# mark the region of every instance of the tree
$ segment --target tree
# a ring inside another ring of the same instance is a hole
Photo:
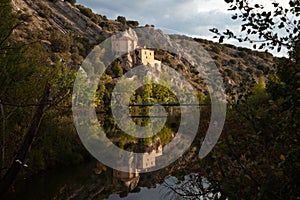
[[[282,3],[272,2],[273,9],[268,10],[263,6],[248,0],[225,0],[225,2],[229,4],[230,8],[228,10],[237,12],[232,16],[233,20],[242,20],[241,31],[242,34],[238,35],[232,31],[228,29],[224,32],[220,32],[217,28],[210,29],[211,33],[212,32],[218,35],[214,37],[219,37],[219,42],[222,43],[225,38],[229,39],[232,38],[237,40],[240,42],[249,41],[247,42],[254,43],[253,48],[263,49],[266,48],[272,49],[277,48],[278,53],[284,47],[291,51],[294,47],[294,42],[299,39],[300,27],[300,0],[289,0],[289,7],[285,8]]]
[[[14,33],[17,28],[21,29],[24,24],[18,16],[12,12],[12,8],[9,0],[0,0],[0,16],[1,20],[0,29],[0,116],[0,136],[1,147],[0,190],[0,196],[4,194],[9,188],[16,178],[20,170],[24,165],[29,150],[37,135],[39,135],[40,125],[47,109],[53,106],[57,106],[64,101],[70,93],[69,85],[72,78],[64,66],[55,66],[46,59],[49,55],[45,47],[39,40],[33,39],[22,40]],[[53,101],[49,100],[53,97]]]
[[[5,174],[0,180],[0,196],[4,194],[9,188],[11,184],[12,184],[24,163],[27,153],[38,131],[46,109],[48,107],[50,96],[50,85],[47,84],[46,86],[38,107],[31,122],[26,134],[25,135],[23,141],[18,150],[13,162]]]
[[[300,195],[297,188],[299,184],[299,157],[300,147],[299,142],[300,134],[299,129],[300,125],[299,121],[300,115],[299,108],[300,88],[300,78],[299,74],[300,68],[299,58],[300,52],[299,25],[300,1],[289,1],[289,8],[284,8],[277,2],[272,3],[274,10],[269,11],[263,10],[263,5],[253,4],[247,0],[225,0],[230,6],[230,10],[240,12],[233,15],[234,20],[242,20],[241,31],[247,35],[237,35],[230,30],[222,32],[215,28],[210,30],[219,36],[219,41],[223,42],[224,38],[234,38],[241,42],[246,41],[252,42],[255,49],[259,43],[259,49],[267,48],[272,49],[277,48],[277,51],[281,51],[283,46],[289,50],[289,58],[278,59],[277,68],[274,74],[270,75],[266,85],[261,81],[245,99],[233,107],[228,116],[221,140],[212,153],[204,162],[202,166],[208,166],[205,175],[213,186],[220,188],[229,199],[241,198],[254,199],[295,199]]]
[[[51,50],[54,52],[64,53],[65,52],[69,52],[71,43],[69,35],[55,34],[54,32],[51,37]]]
[[[1,84],[0,89],[1,125],[1,159],[1,172],[5,172],[4,176],[0,176],[0,196],[6,192],[16,177],[24,161],[29,148],[39,128],[39,126],[43,117],[44,111],[48,104],[48,100],[50,95],[50,88],[48,84],[44,94],[39,102],[35,102],[32,100],[36,97],[36,93],[31,90],[35,86],[35,91],[40,92],[39,87],[41,83],[39,79],[36,79],[37,83],[33,81],[32,76],[37,68],[36,67],[36,60],[39,56],[37,54],[28,51],[27,45],[22,42],[14,41],[12,38],[13,31],[21,24],[13,13],[9,0],[1,0],[0,3],[1,8],[0,13],[1,19],[6,23],[1,23],[0,30],[0,73],[0,80]],[[32,106],[38,106],[38,109],[34,112],[34,116],[24,137],[23,142],[20,146],[19,150],[14,158],[11,165],[7,163],[10,153],[7,149],[8,144],[6,139],[19,122],[20,127],[25,122],[21,119],[23,115],[31,115],[31,109],[27,109],[32,105],[23,105],[23,99],[26,101],[33,101]],[[39,45],[32,44],[33,49],[39,50]],[[33,98],[24,97],[25,94],[30,96],[31,94]],[[24,85],[30,88],[25,89]],[[3,170],[8,167],[8,170]]]
[[[118,16],[117,19],[117,21],[123,24],[124,26],[126,23],[126,18],[123,16]]]
[[[116,77],[121,77],[123,74],[123,69],[121,65],[120,61],[118,61],[114,63],[112,69],[113,72]]]
[[[139,26],[139,22],[138,21],[128,20],[127,23],[129,26],[135,27]]]

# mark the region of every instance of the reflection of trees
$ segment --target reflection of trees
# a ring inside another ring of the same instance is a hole
[[[213,200],[217,199],[221,200],[226,198],[223,194],[222,196],[222,191],[215,187],[210,185],[207,179],[198,174],[191,174],[184,177],[184,180],[177,180],[175,177],[165,180],[163,184],[162,185],[162,198],[164,199],[180,200],[182,199],[193,200],[202,199],[200,200],[207,199],[213,199]]]

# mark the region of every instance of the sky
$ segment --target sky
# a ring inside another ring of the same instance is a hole
[[[229,5],[224,2],[224,0],[142,0],[77,0],[77,4],[81,4],[92,9],[95,12],[99,14],[104,15],[111,19],[115,19],[119,16],[125,16],[127,20],[136,20],[142,25],[149,24],[170,33],[184,34],[190,36],[213,40],[214,34],[208,30],[212,28],[217,28],[220,30],[226,30],[227,28],[237,33],[239,33],[241,22],[231,19],[232,13],[228,11]],[[240,46],[252,47],[248,44],[241,44],[233,40],[225,42]],[[264,6],[270,7],[270,1],[250,0],[253,4],[254,2],[268,4]],[[279,56],[286,53],[276,54]]]

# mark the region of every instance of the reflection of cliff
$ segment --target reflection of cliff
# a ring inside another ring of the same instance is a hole
[[[181,177],[187,174],[194,173],[199,173],[199,163],[196,146],[194,147],[175,162],[166,168],[161,169],[150,173],[138,174],[119,173],[108,168],[107,170],[103,170],[101,174],[95,174],[92,169],[96,166],[94,162],[89,165],[80,166],[75,169],[70,169],[60,177],[61,179],[61,183],[59,183],[57,191],[52,199],[110,199],[109,196],[113,194],[119,194],[121,198],[126,196],[130,193],[135,193],[140,191],[141,187],[152,188],[156,188],[158,184],[162,184],[166,178],[172,175],[181,180]],[[42,185],[42,190],[38,192],[42,193],[41,198],[44,197],[45,190],[49,191],[53,190],[53,184],[49,184],[49,182],[57,183],[57,177],[49,176],[45,177],[45,185]],[[37,184],[41,185],[40,176]],[[37,192],[33,194],[33,199],[35,199]],[[30,180],[28,183],[33,184]],[[35,187],[39,188],[36,184]],[[24,193],[20,194],[24,196]]]
[[[133,173],[123,172],[115,170],[113,170],[113,185],[118,185],[125,186],[130,191],[131,191],[137,186],[140,177],[138,173]]]
[[[130,191],[132,191],[137,185],[139,181],[140,176],[139,173],[141,171],[146,171],[151,168],[156,166],[156,157],[161,156],[162,154],[162,146],[159,146],[157,150],[155,150],[155,149],[150,152],[148,152],[140,154],[136,157],[133,156],[133,154],[128,158],[120,158],[120,162],[118,163],[121,165],[125,165],[120,167],[123,171],[113,170],[113,184],[116,185],[121,185],[123,188],[124,186]]]

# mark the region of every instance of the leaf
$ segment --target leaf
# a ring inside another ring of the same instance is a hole
[[[282,153],[279,158],[280,158],[280,160],[284,161],[285,159],[285,157]]]
[[[213,28],[211,29],[208,30],[214,33],[218,33],[218,29],[216,28]]]
[[[282,22],[281,22],[278,27],[280,29],[282,29],[284,27],[284,23]]]
[[[284,22],[286,22],[288,20],[284,17],[279,18]]]
[[[290,7],[294,7],[295,5],[295,4],[292,0],[290,1],[289,2]]]
[[[237,6],[232,6],[227,10],[231,11],[232,10],[236,10],[237,8]]]
[[[280,52],[281,51],[281,47],[280,45],[277,49],[277,52]]]
[[[298,31],[298,28],[294,28],[293,32],[295,35]]]
[[[223,43],[224,37],[225,36],[221,36],[219,39],[219,43]]]
[[[263,44],[259,46],[259,49],[263,49],[265,45],[266,44]]]
[[[231,17],[233,18],[231,19],[235,20],[239,17],[236,15],[235,15]]]
[[[242,27],[241,31],[242,31],[246,30],[246,26],[244,25],[242,25]]]

